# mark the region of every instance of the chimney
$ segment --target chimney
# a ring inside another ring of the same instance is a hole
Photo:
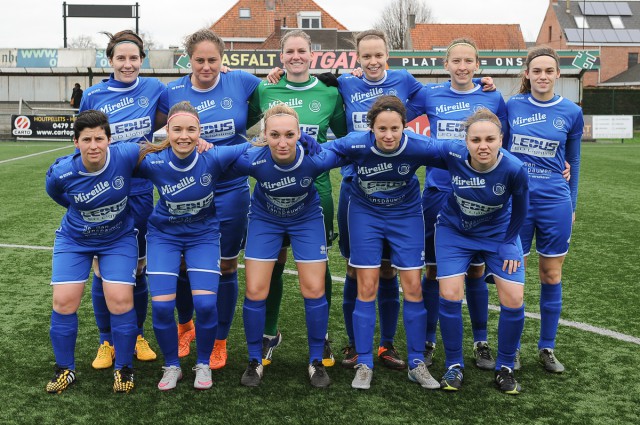
[[[409,14],[408,17],[408,24],[410,29],[414,29],[416,26],[416,15],[414,14]]]
[[[275,36],[279,39],[281,38],[281,33],[282,23],[281,19],[275,19],[274,22],[274,32]]]
[[[568,14],[572,13],[570,11],[570,0],[566,0],[566,13]]]

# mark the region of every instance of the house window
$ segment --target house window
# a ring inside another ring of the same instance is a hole
[[[549,42],[552,41],[552,26],[548,26],[548,40]]]
[[[266,10],[269,11],[275,11],[276,7],[275,6],[275,0],[266,0]]]
[[[322,28],[321,21],[321,12],[303,11],[298,13],[298,27],[305,29],[313,29]]]
[[[628,53],[628,68],[630,68],[638,64],[638,54],[637,52],[633,53],[632,52]]]
[[[312,43],[311,47],[313,52],[322,50],[322,45],[319,43]]]
[[[239,18],[244,19],[249,19],[251,18],[251,14],[250,9],[246,8],[242,8],[240,9],[239,10]]]
[[[625,27],[620,16],[609,16],[609,19],[611,24],[614,29],[624,29]]]
[[[577,26],[577,28],[583,29],[588,29],[589,27],[588,23],[585,16],[574,16],[575,21]]]

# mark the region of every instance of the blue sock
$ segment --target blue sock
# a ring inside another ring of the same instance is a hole
[[[353,313],[355,306],[357,295],[357,279],[346,275],[343,292],[343,313],[346,331],[350,345],[354,345],[353,317]]]
[[[211,294],[193,295],[193,301],[197,317],[195,324],[196,337],[197,357],[196,364],[209,364],[209,360],[213,347],[218,323],[217,298],[217,294]]]
[[[165,366],[180,366],[178,355],[178,349],[177,326],[174,315],[175,304],[175,300],[167,301],[156,301],[152,300],[152,319],[155,336],[165,359]]]
[[[254,360],[261,362],[262,360],[262,341],[266,315],[266,300],[253,301],[245,297],[243,308],[243,315],[244,325],[249,357],[249,361]]]
[[[120,369],[125,366],[133,367],[133,358],[136,340],[138,334],[137,317],[135,307],[129,311],[120,315],[111,314],[111,325],[115,351],[115,369]]]
[[[541,324],[540,327],[540,338],[538,344],[538,349],[549,348],[554,349],[560,315],[562,310],[562,282],[555,284],[541,284],[540,305]]]
[[[193,300],[190,283],[186,271],[179,271],[176,294],[176,307],[178,315],[178,320],[180,324],[185,324],[192,320],[193,316],[194,308]]]
[[[65,315],[52,310],[50,329],[50,337],[56,362],[59,367],[75,370],[75,359],[74,354],[78,330],[78,318],[77,313]]]
[[[419,363],[424,362],[424,339],[427,317],[427,313],[424,307],[423,301],[412,302],[405,299],[403,303],[403,318],[406,335],[409,368],[413,370]]]
[[[136,283],[133,294],[134,300],[134,306],[136,317],[136,321],[138,330],[138,334],[144,336],[144,324],[146,320],[148,307],[149,298],[148,293],[149,295],[146,272],[146,266],[141,274],[136,276]]]
[[[376,316],[376,312],[375,301],[363,301],[357,298],[353,314],[353,321],[356,350],[358,354],[358,362],[366,365],[370,368],[373,368],[373,340],[375,328]]]
[[[309,364],[315,360],[322,361],[325,337],[327,332],[329,313],[329,308],[325,295],[315,299],[304,298],[305,313],[307,329],[309,350]]]
[[[463,350],[462,346],[463,338],[462,303],[462,301],[450,301],[440,297],[440,303],[439,318],[441,335],[445,353],[445,367],[448,368],[454,364],[459,364],[464,368]]]
[[[437,336],[436,335],[439,316],[439,306],[440,302],[439,297],[439,284],[437,280],[427,279],[426,274],[422,278],[422,287],[423,301],[427,314],[426,336],[425,341],[436,343]]]
[[[393,343],[396,332],[400,308],[398,279],[395,275],[392,279],[380,279],[378,290],[378,306],[380,321],[380,346],[385,342]]]
[[[111,333],[110,313],[107,306],[103,290],[102,278],[94,275],[92,285],[92,301],[96,323],[99,331],[100,344],[102,344],[106,341],[113,346],[113,341]]]
[[[218,313],[218,323],[216,339],[221,340],[227,339],[232,323],[234,317],[238,294],[238,276],[237,271],[230,274],[223,274],[220,278],[218,289],[217,305]]]
[[[465,280],[467,305],[471,321],[474,342],[481,341],[487,341],[487,331],[488,309],[489,293],[487,285],[483,277],[477,278],[472,278],[466,277]]]
[[[524,326],[525,317],[524,313],[525,309],[524,304],[519,308],[509,308],[502,305],[501,306],[498,328],[498,348],[496,362],[496,370],[500,370],[501,366],[505,366],[513,369],[515,356],[517,350]]]

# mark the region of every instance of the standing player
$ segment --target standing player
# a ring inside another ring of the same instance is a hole
[[[179,102],[170,109],[167,124],[167,140],[159,145],[146,144],[140,154],[139,175],[151,179],[158,190],[160,198],[149,219],[147,237],[149,248],[148,272],[152,296],[153,323],[155,334],[164,356],[163,376],[158,385],[159,390],[171,390],[182,377],[178,354],[178,333],[174,315],[177,281],[182,255],[185,261],[197,317],[196,330],[197,360],[194,369],[195,373],[194,388],[204,390],[212,387],[209,359],[213,348],[217,321],[216,301],[220,271],[220,240],[219,225],[214,200],[217,181],[221,173],[251,145],[215,148],[200,155],[196,150],[200,134],[200,123],[196,109],[187,102]]]
[[[330,379],[322,362],[329,311],[324,289],[327,252],[323,213],[313,180],[328,169],[337,166],[337,159],[326,160],[326,154],[312,157],[306,155],[299,141],[301,135],[297,112],[286,104],[278,104],[269,108],[264,115],[262,139],[268,148],[255,148],[248,151],[234,164],[233,172],[250,175],[256,179],[250,210],[245,260],[246,270],[246,294],[243,310],[244,324],[249,354],[249,363],[241,379],[243,385],[252,387],[260,385],[263,376],[262,353],[263,333],[271,275],[286,235],[290,240],[299,275],[300,287],[304,300],[309,349],[308,371],[311,385],[320,388],[330,386]]]
[[[138,146],[131,144],[111,144],[111,132],[106,115],[98,111],[90,110],[79,113],[74,125],[74,143],[79,152],[59,159],[49,169],[46,179],[46,192],[59,204],[67,209],[55,239],[52,266],[53,309],[51,317],[50,336],[56,361],[55,376],[45,387],[48,393],[61,393],[76,381],[75,358],[74,354],[78,330],[78,312],[85,284],[89,276],[93,257],[97,256],[104,278],[104,291],[109,308],[108,315],[114,345],[117,349],[115,354],[114,391],[127,393],[134,387],[133,354],[137,334],[136,315],[133,305],[137,251],[136,234],[128,206],[130,184],[138,153]]]
[[[440,383],[443,390],[456,391],[462,387],[464,363],[462,344],[463,338],[462,304],[465,273],[475,257],[482,257],[487,264],[488,278],[495,282],[501,305],[498,333],[498,353],[495,369],[495,381],[501,390],[509,394],[519,394],[520,387],[513,375],[515,355],[524,324],[524,308],[523,299],[524,271],[521,246],[518,234],[524,220],[528,203],[528,177],[524,165],[502,148],[501,122],[490,110],[481,108],[468,118],[463,129],[466,133],[466,146],[456,141],[449,141],[439,144],[440,153],[449,170],[453,188],[438,216],[435,233],[440,299],[439,318],[447,370]]]
[[[551,47],[539,46],[530,50],[526,59],[520,94],[513,96],[507,103],[510,136],[505,143],[510,151],[525,163],[530,177],[531,191],[530,204],[526,221],[520,234],[525,255],[525,265],[535,234],[537,251],[539,255],[539,272],[541,283],[540,305],[541,323],[540,337],[538,342],[539,360],[548,372],[563,373],[564,367],[557,359],[554,353],[558,324],[562,308],[562,266],[568,250],[577,201],[580,160],[580,144],[583,128],[583,117],[581,109],[572,102],[554,93],[555,82],[560,76],[559,57]],[[565,160],[570,164],[572,176],[568,184],[562,175]]]
[[[139,143],[151,139],[156,124],[156,108],[158,100],[165,87],[158,79],[139,77],[140,67],[145,56],[143,42],[139,36],[130,30],[124,30],[113,35],[106,33],[110,40],[105,52],[114,71],[108,79],[88,88],[85,92],[79,110],[95,109],[104,112],[109,118],[114,143],[130,142]],[[133,179],[129,201],[138,235],[138,263],[136,271],[136,282],[134,290],[134,306],[136,311],[138,328],[138,336],[135,353],[138,360],[147,361],[155,360],[156,356],[144,337],[144,322],[146,318],[148,305],[148,291],[145,273],[146,255],[146,243],[145,239],[147,220],[153,208],[153,187],[150,182],[140,179]],[[100,346],[92,366],[98,370],[111,367],[114,356],[113,341],[111,334],[109,315],[98,264],[94,262],[94,276],[92,288],[92,298],[97,325],[100,332]]]
[[[310,37],[302,30],[292,30],[282,37],[280,58],[287,72],[286,77],[275,84],[263,82],[259,85],[250,102],[250,107],[255,115],[265,111],[277,103],[282,102],[295,109],[300,119],[300,129],[321,143],[326,141],[327,131],[330,127],[337,137],[346,135],[345,115],[342,98],[335,87],[327,87],[315,77],[309,75],[309,69],[313,55]],[[275,265],[271,280],[269,293],[263,343],[263,365],[271,364],[273,349],[280,344],[282,337],[278,329],[278,318],[282,296],[283,285],[282,276],[286,259],[286,248],[283,248]],[[327,235],[327,246],[331,245],[333,238],[333,203],[330,178],[328,172],[319,176],[315,181],[321,202]],[[335,361],[327,335],[323,357],[323,365],[332,367]],[[325,287],[327,302],[331,304],[332,283],[328,263],[325,278]]]
[[[506,112],[505,103],[499,91],[483,91],[479,84],[474,83],[473,76],[479,67],[479,58],[477,48],[473,41],[465,38],[459,38],[452,41],[447,48],[444,64],[452,79],[448,82],[425,85],[424,105],[417,105],[418,113],[426,113],[430,124],[432,137],[439,139],[465,140],[464,122],[472,113],[480,108],[487,108],[498,116],[504,129],[506,126]],[[436,334],[439,312],[439,286],[436,278],[437,272],[434,239],[435,225],[438,214],[453,190],[450,173],[446,170],[428,167],[423,194],[423,211],[425,223],[426,272],[422,280],[423,296],[428,314],[425,347],[425,363],[430,366],[436,341]],[[484,277],[484,265],[481,258],[477,258],[472,261],[465,278],[466,298],[472,327],[474,342],[473,350],[476,366],[486,370],[494,370],[495,364],[487,340],[488,300],[488,289]]]
[[[245,142],[248,114],[248,100],[260,82],[259,78],[242,71],[220,73],[224,42],[209,29],[202,29],[188,36],[185,41],[185,47],[190,59],[192,73],[170,83],[160,100],[159,108],[163,113],[178,102],[188,101],[196,108],[202,121],[201,138],[218,146],[234,145]],[[219,369],[225,366],[227,359],[227,339],[236,308],[238,289],[238,255],[244,244],[250,198],[248,179],[243,177],[223,178],[217,182],[215,195],[216,213],[220,222],[221,248],[220,278],[217,305],[219,317],[214,346],[209,363],[211,369]],[[179,284],[177,302],[179,322],[180,357],[188,356],[190,344],[196,335],[192,319],[193,307],[186,278]],[[186,290],[186,296],[181,296]]]

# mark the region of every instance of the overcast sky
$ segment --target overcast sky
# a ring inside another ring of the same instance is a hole
[[[209,26],[224,14],[238,0],[137,0],[140,6],[140,30],[149,34],[163,49],[173,45],[181,45],[183,37],[202,27]],[[520,24],[526,41],[535,41],[549,3],[549,0],[424,0],[431,9],[436,23],[491,23]],[[57,48],[63,46],[62,0],[22,0],[10,1],[4,0],[2,10],[2,23],[0,27],[0,48]],[[390,0],[315,0],[318,4],[350,30],[363,30],[372,26]],[[122,29],[135,28],[135,19],[67,18],[67,34],[68,40],[81,35],[91,35],[99,46],[106,45],[107,39],[99,31],[117,32]],[[134,5],[136,0],[70,0],[67,4],[117,4]]]

